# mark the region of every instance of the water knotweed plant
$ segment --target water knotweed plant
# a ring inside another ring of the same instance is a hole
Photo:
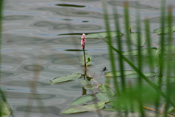
[[[98,115],[102,115],[96,110],[111,111],[117,112],[119,116],[130,114],[134,112],[138,114],[143,117],[146,116],[151,116],[149,111],[154,111],[156,116],[164,115],[166,117],[170,116],[174,116],[175,106],[175,101],[174,103],[175,96],[172,90],[175,89],[174,83],[175,79],[174,73],[175,69],[175,61],[173,52],[175,51],[173,44],[173,40],[172,36],[175,31],[175,27],[172,23],[172,9],[173,8],[169,7],[168,12],[168,17],[165,16],[164,0],[162,0],[163,7],[162,5],[161,22],[161,28],[152,31],[160,36],[160,46],[153,47],[152,40],[150,28],[149,19],[147,18],[144,23],[145,29],[143,34],[141,29],[141,23],[139,13],[139,7],[137,8],[136,23],[137,28],[135,32],[131,30],[129,14],[129,4],[126,2],[124,2],[124,10],[125,34],[120,31],[120,23],[118,19],[117,9],[113,8],[114,19],[115,23],[115,31],[110,30],[110,22],[107,9],[105,3],[103,3],[104,9],[104,17],[106,29],[106,32],[90,33],[86,35],[83,33],[81,37],[81,45],[83,53],[82,57],[80,58],[81,64],[84,68],[84,73],[73,73],[69,75],[61,77],[57,77],[50,81],[50,83],[55,84],[73,80],[80,79],[80,83],[82,84],[82,96],[77,98],[70,104],[70,108],[66,109],[61,112],[64,114],[68,114],[84,112],[91,111],[97,111]],[[109,58],[111,66],[111,71],[106,73],[106,66],[103,71],[105,71],[104,75],[106,79],[106,82],[100,84],[95,80],[95,76],[90,76],[87,70],[87,66],[91,64],[92,61],[91,56],[85,53],[86,38],[101,39],[108,45],[109,54]],[[123,46],[122,39],[126,38],[127,51],[123,51]],[[164,19],[167,18],[167,27],[164,26]],[[166,37],[168,41],[167,45],[164,44],[165,38]],[[125,69],[126,63],[131,69]],[[113,85],[108,81],[112,79],[113,81]],[[114,46],[114,38],[117,43]],[[131,49],[134,45],[137,49]],[[116,65],[117,61],[119,63],[117,67]],[[88,90],[91,93],[87,93]],[[160,104],[163,103],[163,106]],[[144,69],[148,69],[147,71]]]

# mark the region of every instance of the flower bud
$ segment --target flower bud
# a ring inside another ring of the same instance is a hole
[[[81,37],[81,41],[82,49],[84,49],[85,48],[86,40],[84,32]]]

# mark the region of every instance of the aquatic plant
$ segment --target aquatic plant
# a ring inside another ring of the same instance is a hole
[[[128,3],[124,1],[124,11],[125,33],[120,32],[120,24],[118,16],[116,7],[113,7],[114,18],[115,24],[115,31],[111,31],[108,13],[105,2],[103,2],[104,15],[106,30],[106,32],[102,32],[94,33],[87,34],[86,38],[96,38],[103,39],[108,46],[111,69],[110,73],[105,71],[106,82],[100,84],[91,76],[87,74],[87,66],[91,64],[92,61],[91,56],[85,53],[85,46],[86,42],[85,37],[84,33],[81,38],[81,42],[83,53],[81,58],[81,63],[84,67],[84,74],[78,73],[73,73],[69,75],[61,77],[57,77],[49,82],[53,84],[79,79],[83,87],[82,95],[76,99],[71,103],[71,107],[61,112],[64,114],[68,114],[99,110],[110,111],[116,111],[120,115],[131,113],[135,112],[140,114],[140,116],[148,116],[149,112],[147,110],[155,112],[156,116],[162,115],[167,116],[174,116],[175,106],[175,101],[174,103],[175,96],[173,92],[172,92],[175,88],[174,84],[175,78],[174,69],[175,71],[174,53],[175,49],[174,49],[172,41],[173,41],[172,35],[174,31],[174,27],[172,24],[172,7],[169,7],[168,10],[167,22],[168,26],[165,28],[165,11],[164,0],[162,0],[161,18],[160,29],[156,29],[153,33],[157,33],[160,37],[160,46],[151,46],[152,42],[149,19],[145,19],[144,24],[145,29],[143,34],[140,29],[141,25],[139,11],[139,4],[137,10],[136,23],[137,27],[136,32],[131,31],[129,18],[129,14]],[[126,38],[126,42],[128,51],[123,51],[123,46],[121,40],[122,36]],[[125,64],[129,65],[132,68],[129,70],[125,70]],[[134,45],[138,48],[133,50],[131,45]],[[117,45],[114,45],[113,40],[116,39]],[[87,94],[86,91],[87,90],[91,91],[91,94]],[[164,44],[166,38],[168,41],[167,45]],[[116,62],[118,62],[120,66],[116,66]],[[119,59],[114,59],[116,55]],[[109,83],[112,79],[113,84]],[[145,69],[149,69],[146,72]],[[161,105],[159,104],[164,103]]]

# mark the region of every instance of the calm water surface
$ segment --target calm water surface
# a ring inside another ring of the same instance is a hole
[[[66,51],[66,49],[81,49],[80,41],[80,37],[82,33],[98,32],[105,31],[102,6],[100,0],[5,0],[3,23],[3,36],[2,59],[2,67],[1,65],[2,73],[2,87],[5,92],[16,117],[42,117],[96,117],[96,114],[92,112],[88,113],[68,115],[62,115],[61,110],[68,108],[73,99],[78,98],[81,94],[81,86],[78,80],[57,85],[51,85],[47,82],[57,76],[62,76],[76,72],[82,72],[82,69],[79,63],[79,59],[82,53],[78,52]],[[106,44],[104,43],[102,39],[87,39],[87,46],[86,44],[87,53],[91,55],[93,60],[93,65],[89,69],[91,74],[95,73],[95,77],[99,77],[101,69],[106,66],[110,71],[108,52]],[[141,16],[142,21],[146,18],[150,18],[152,31],[159,27],[160,9],[160,0],[140,0]],[[111,28],[114,29],[113,16],[110,8],[113,6],[117,6],[120,18],[121,26],[124,27],[123,22],[123,2],[116,0],[107,0],[107,3],[111,20]],[[130,7],[131,22],[133,27],[135,27],[136,5],[135,0],[129,1]],[[154,39],[153,42],[157,43],[159,36],[153,35]],[[174,0],[168,0],[167,4],[175,5]],[[97,81],[101,82],[105,79],[102,77]],[[69,35],[72,33],[77,33],[74,35]],[[110,114],[106,113],[104,115],[108,116]],[[122,31],[124,31],[122,27]]]

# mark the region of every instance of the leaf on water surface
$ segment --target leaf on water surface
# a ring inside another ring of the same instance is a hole
[[[153,31],[153,32],[160,35],[163,34],[162,31],[162,29],[160,28],[156,29]],[[168,34],[169,33],[169,29],[170,27],[166,26],[168,27],[164,27],[164,34]],[[175,24],[173,27],[172,25],[170,33],[175,32]]]
[[[99,100],[103,102],[108,102],[116,100],[114,99],[116,98],[111,95],[107,93],[97,93],[96,96]]]
[[[125,56],[131,55],[136,56],[138,55],[138,48],[137,50],[133,50],[124,52],[122,54]],[[144,56],[148,56],[150,54],[148,53],[149,51],[148,52],[149,48],[145,48],[141,50],[142,55]],[[150,48],[151,51],[153,56],[156,55],[157,55],[158,51],[158,49],[156,48]]]
[[[60,83],[73,80],[81,78],[83,76],[79,73],[74,73],[66,76],[58,77],[57,77],[52,80],[48,81],[52,84]]]
[[[1,117],[5,116],[9,116],[11,113],[10,109],[8,105],[8,104],[1,100],[0,103],[0,112],[1,110],[0,114],[2,114],[0,116],[3,116]]]
[[[164,85],[166,85],[167,81],[168,78],[169,80],[169,82],[170,84],[175,83],[175,76],[171,76],[167,77],[163,76],[162,79],[162,85],[166,84]],[[158,84],[159,84],[160,77],[158,77],[155,79],[155,83]]]
[[[69,114],[78,113],[90,111],[96,111],[98,109],[103,109],[105,105],[105,102],[98,102],[97,104],[93,104],[81,106],[77,106],[67,109],[62,112],[64,114]]]
[[[124,71],[125,77],[129,79],[130,77],[130,79],[133,78],[137,78],[138,77],[138,73],[134,71],[128,70],[126,71]],[[151,77],[156,75],[156,73],[154,72],[143,72],[143,74],[147,77]],[[106,74],[105,72],[105,77],[108,78],[112,78],[113,77],[113,73],[111,72],[107,72]],[[117,78],[118,77],[122,76],[121,75],[120,71],[116,71]]]
[[[175,112],[175,108],[174,107],[170,107],[168,110],[168,114],[169,113]]]
[[[140,35],[140,46],[143,46],[145,44],[145,40],[144,36],[140,33],[136,32],[131,32],[130,35],[132,41],[135,45],[139,46],[138,43],[139,38],[138,35]]]
[[[100,84],[98,87],[98,89],[101,91],[99,92],[106,93],[109,95],[114,96],[115,94],[113,90],[107,85],[103,84]]]
[[[84,88],[87,89],[93,89],[95,87],[88,81],[83,79],[80,81]]]
[[[124,72],[125,76],[128,75],[130,75],[136,73],[135,71],[129,70],[125,70]],[[105,77],[109,78],[113,77],[113,73],[111,72],[106,72],[105,75]],[[121,72],[120,71],[116,71],[116,76],[119,77],[121,76]]]
[[[175,55],[175,46],[171,45],[167,45],[163,47],[164,49],[164,55],[166,55],[170,54]],[[160,48],[157,53],[160,55],[161,53],[161,48]],[[169,51],[169,49],[170,49],[170,50]]]
[[[96,33],[91,33],[86,35],[86,38],[106,38],[107,36],[107,32],[98,32]],[[111,31],[110,33],[111,37],[116,37],[117,36],[116,31]],[[121,37],[122,35],[123,37],[123,33],[119,32]]]
[[[71,104],[72,105],[84,104],[88,102],[93,100],[95,97],[89,94],[90,95],[87,95],[81,96],[75,99]]]
[[[87,66],[92,65],[92,60],[90,56],[91,55],[85,54],[86,56],[86,64],[89,65]],[[81,66],[82,65],[84,65],[84,55],[82,55],[80,59]]]

